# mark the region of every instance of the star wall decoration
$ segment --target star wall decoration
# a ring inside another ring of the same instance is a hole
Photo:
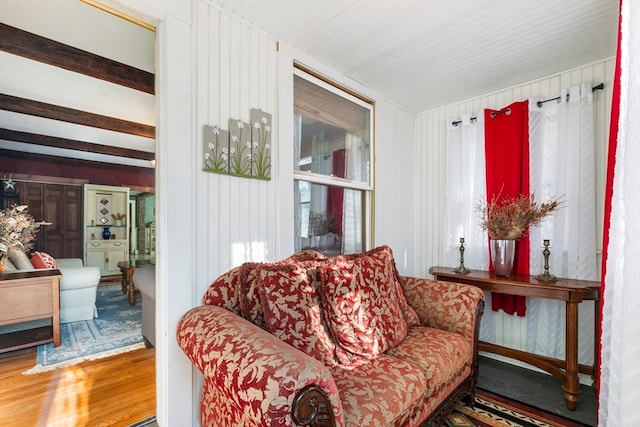
[[[11,190],[15,191],[15,183],[12,179],[12,178],[11,174],[7,180],[6,176],[5,174],[5,176],[2,180],[4,185],[4,190]]]

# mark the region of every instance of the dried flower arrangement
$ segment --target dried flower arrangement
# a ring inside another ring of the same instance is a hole
[[[14,205],[6,209],[0,210],[0,256],[7,252],[10,248],[15,247],[26,253],[32,248],[36,235],[41,225],[51,225],[44,221],[36,222],[32,216],[27,212],[27,205],[22,205],[18,206]]]
[[[524,236],[530,226],[537,226],[548,216],[554,212],[559,206],[560,202],[554,199],[547,202],[538,204],[535,199],[535,195],[533,193],[528,196],[522,195],[515,197],[510,197],[499,200],[495,195],[488,204],[481,203],[477,206],[477,210],[480,214],[481,218],[480,222],[482,229],[487,231],[491,239],[498,240],[517,240]]]
[[[126,216],[125,214],[120,213],[116,213],[111,215],[113,220],[120,221],[124,220]]]

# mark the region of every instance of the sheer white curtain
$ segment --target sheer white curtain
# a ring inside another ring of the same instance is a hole
[[[362,214],[362,205],[361,192],[344,189],[344,196],[343,225],[344,237],[342,240],[342,249],[343,253],[354,253],[362,251]],[[347,131],[345,139],[346,152],[345,165],[346,178],[356,181],[362,181],[367,179],[367,171],[361,169],[366,162],[363,161],[363,141],[361,136],[348,132]]]
[[[536,100],[529,101],[530,187],[540,202],[556,197],[562,200],[561,208],[543,222],[541,226],[530,230],[531,251],[530,256],[530,269],[532,276],[544,271],[543,240],[550,239],[550,272],[559,277],[598,281],[596,259],[595,151],[593,123],[593,96],[590,84],[585,83],[562,91],[559,102],[548,102],[538,106]],[[565,358],[565,302],[528,297],[527,306],[528,327],[527,336],[527,350],[555,358]],[[579,363],[592,364],[594,353],[594,306],[592,300],[579,304]]]
[[[302,239],[301,235],[302,223],[302,216],[301,218],[302,210],[299,208],[301,201],[300,187],[296,184],[294,187],[294,206],[296,207],[294,210],[294,248],[296,252],[300,251],[302,247]],[[295,169],[299,166],[296,163],[300,160],[302,131],[302,116],[299,114],[294,114],[294,141],[293,145],[294,151],[294,165],[291,166]]]
[[[478,114],[478,118],[472,121],[470,115],[464,115],[456,125],[449,121],[447,129],[446,158],[446,180],[444,246],[444,261],[446,266],[458,266],[460,262],[460,238],[464,236],[465,242],[464,260],[466,268],[488,270],[489,258],[487,244],[488,234],[481,229],[476,208],[480,202],[486,199],[485,155],[484,150],[484,124],[482,120],[482,114]],[[481,322],[480,339],[489,342],[496,342],[496,336],[490,294],[485,291],[485,311]]]
[[[640,282],[637,265],[640,255],[640,174],[638,170],[640,163],[640,49],[640,3],[635,0],[623,0],[621,9],[620,70],[620,95],[617,144],[616,148],[607,263],[606,268],[602,330],[601,374],[598,417],[600,426],[640,426],[640,408],[638,404],[640,377]]]

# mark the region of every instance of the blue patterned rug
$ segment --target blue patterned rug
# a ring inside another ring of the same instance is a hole
[[[87,360],[93,360],[138,349],[145,346],[141,331],[141,319],[140,296],[138,294],[136,305],[132,308],[128,303],[128,296],[122,293],[120,284],[115,285],[98,286],[96,304],[98,311],[98,318],[88,321],[73,322],[61,325],[61,345],[55,348],[51,342],[37,347],[37,365],[23,374],[34,374],[62,367],[71,366]]]

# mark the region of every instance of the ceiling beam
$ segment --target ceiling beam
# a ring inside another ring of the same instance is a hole
[[[155,94],[155,75],[149,72],[94,54],[50,39],[1,23],[0,24],[0,50],[51,65],[124,86],[151,94]]]
[[[155,126],[148,125],[97,114],[61,106],[5,94],[0,94],[0,109],[25,114],[82,125],[150,138],[155,140]]]
[[[0,128],[0,139],[43,146],[80,151],[108,155],[151,161],[155,159],[155,154],[150,152],[99,144],[57,137],[18,131]]]

